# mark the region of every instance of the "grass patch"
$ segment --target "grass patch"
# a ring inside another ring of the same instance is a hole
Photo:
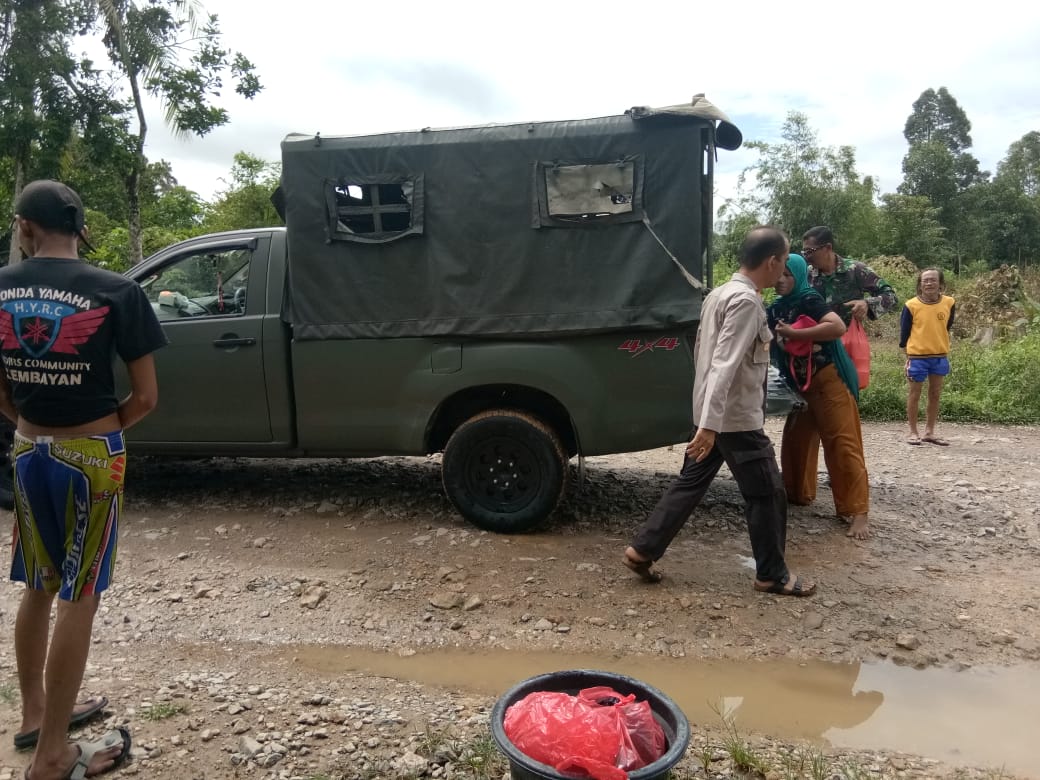
[[[180,714],[184,714],[187,710],[185,706],[179,703],[163,702],[159,702],[148,706],[141,711],[141,717],[146,720],[153,721],[162,721]]]
[[[712,705],[712,709],[720,719],[724,728],[723,748],[729,756],[735,768],[740,772],[764,777],[770,770],[768,763],[755,753],[749,742],[739,731],[733,718],[722,710],[721,705]]]
[[[458,765],[468,771],[471,777],[481,780],[500,780],[509,769],[508,761],[498,750],[491,737],[488,733],[463,744],[459,748],[459,754]]]
[[[944,386],[940,402],[940,420],[952,422],[976,422],[998,424],[1032,424],[1040,422],[1040,329],[1020,339],[1002,342],[986,347],[963,341],[955,341],[950,354],[951,372]],[[864,420],[893,421],[906,419],[907,381],[905,377],[905,359],[896,342],[880,343],[873,341],[872,347],[871,383],[860,395],[860,410]],[[922,421],[926,402],[926,387],[921,404]]]
[[[19,701],[20,697],[17,687],[14,683],[5,683],[0,685],[0,701],[8,705],[12,705]]]

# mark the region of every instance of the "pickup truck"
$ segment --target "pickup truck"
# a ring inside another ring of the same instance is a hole
[[[170,341],[156,356],[160,395],[158,409],[127,433],[133,452],[160,456],[363,457],[441,453],[444,490],[461,515],[481,528],[509,534],[533,529],[553,511],[567,487],[571,458],[648,449],[684,441],[691,432],[692,349],[704,285],[710,283],[711,166],[716,144],[740,132],[700,111],[635,112],[599,119],[338,138],[291,136],[283,142],[282,186],[275,198],[287,225],[200,236],[165,248],[127,272],[145,291]],[[770,386],[768,412],[785,413],[798,400],[775,375]]]

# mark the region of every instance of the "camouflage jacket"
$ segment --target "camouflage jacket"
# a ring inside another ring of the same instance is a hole
[[[810,265],[808,280],[811,286],[819,292],[831,309],[839,315],[846,325],[850,324],[852,316],[850,308],[845,306],[846,302],[865,298],[868,305],[868,319],[875,319],[880,315],[894,310],[898,305],[897,297],[892,287],[864,263],[838,256],[834,273],[829,275],[822,274]]]

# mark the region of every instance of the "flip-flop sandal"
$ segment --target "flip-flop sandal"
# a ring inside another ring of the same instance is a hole
[[[814,583],[808,586],[804,586],[802,578],[797,575],[794,582],[788,589],[788,584],[790,581],[790,575],[786,575],[784,578],[769,585],[763,585],[756,581],[754,585],[754,589],[759,592],[780,595],[798,597],[805,597],[813,595],[816,591],[817,585]]]
[[[663,578],[662,574],[652,569],[653,564],[653,560],[639,560],[632,558],[626,554],[623,558],[624,565],[639,576],[645,582],[651,584],[659,583]]]
[[[102,714],[109,702],[106,696],[92,698],[78,704],[77,706],[89,705],[78,712],[74,711],[69,723],[70,730],[88,722]],[[16,750],[23,750],[37,746],[39,735],[39,728],[30,731],[14,735],[13,742]]]
[[[922,441],[939,446],[949,446],[950,442],[937,436],[926,436],[922,437]]]
[[[922,439],[918,436],[914,436],[912,435],[907,438],[907,444],[917,446],[922,444]]]
[[[78,741],[74,743],[79,749],[80,753],[75,762],[67,771],[65,775],[65,780],[85,780],[90,763],[97,754],[121,745],[120,753],[114,757],[112,765],[101,772],[90,776],[95,777],[116,770],[129,760],[132,743],[129,731],[122,726],[111,730],[98,740],[92,741]],[[30,780],[31,764],[24,773],[24,780]]]

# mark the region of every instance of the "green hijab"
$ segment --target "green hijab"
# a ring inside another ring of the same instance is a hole
[[[807,263],[800,254],[791,253],[787,261],[787,268],[793,276],[794,282],[792,290],[787,295],[779,296],[776,300],[786,306],[796,309],[812,296],[817,296],[823,301],[822,296],[809,284]],[[857,371],[840,338],[831,341],[817,342],[835,366],[842,380],[848,388],[853,397],[858,403],[859,383]]]
[[[794,284],[791,291],[785,295],[778,296],[776,300],[787,306],[796,306],[812,295],[819,295],[809,283],[808,278],[808,267],[804,258],[800,254],[791,253],[787,261],[787,268],[793,276]]]

